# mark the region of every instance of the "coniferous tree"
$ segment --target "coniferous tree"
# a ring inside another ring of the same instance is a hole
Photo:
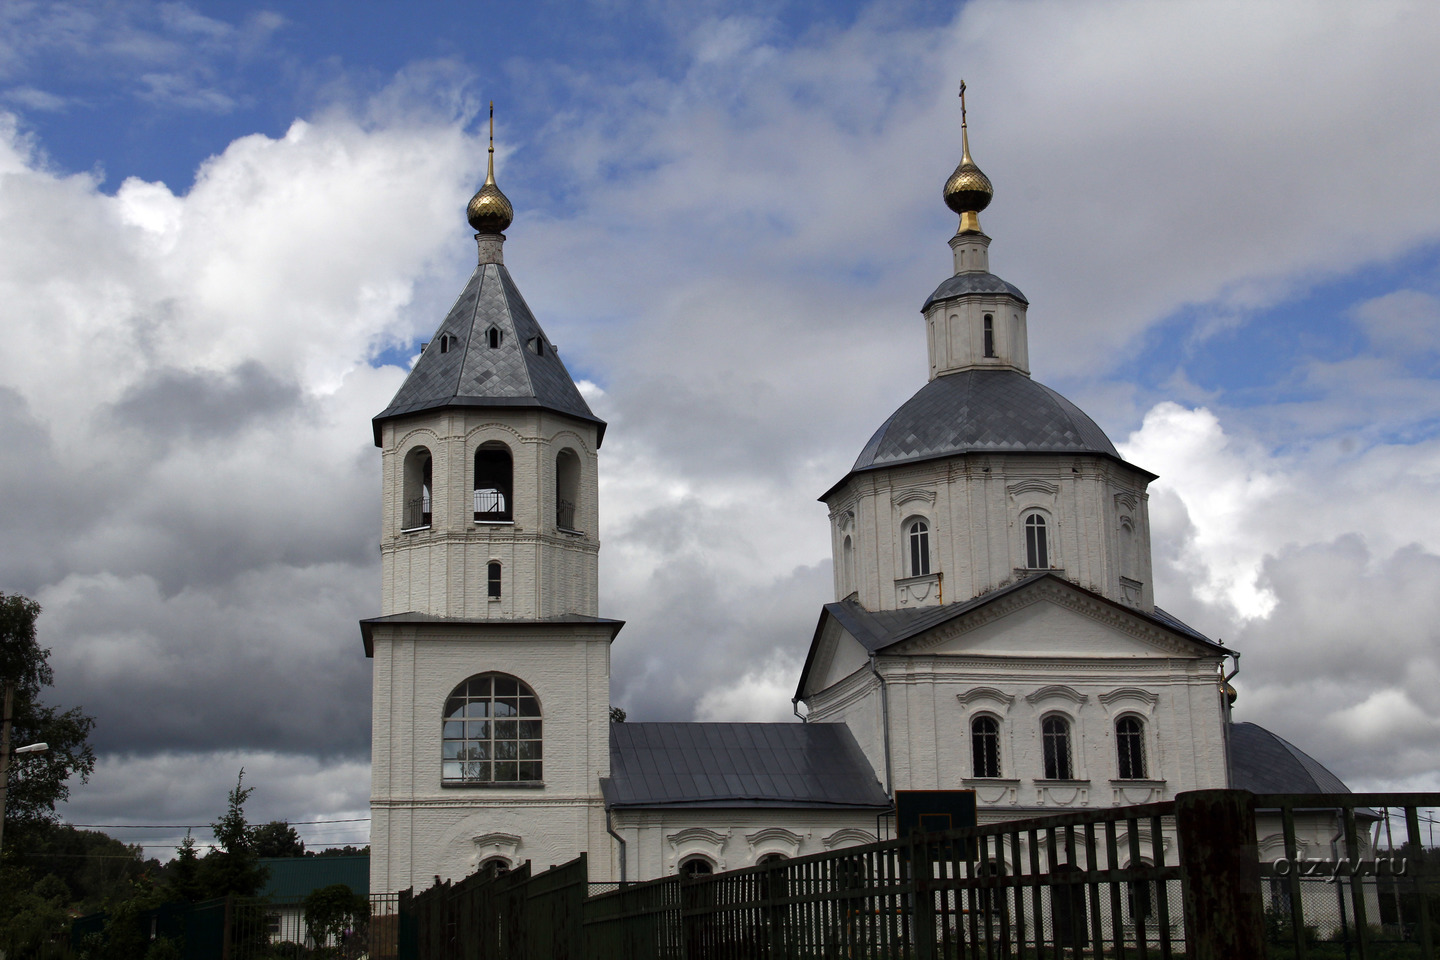
[[[219,846],[201,861],[199,874],[203,887],[208,897],[218,897],[233,893],[240,896],[254,896],[261,890],[268,876],[268,870],[258,863],[252,830],[244,816],[244,805],[254,788],[243,788],[243,767],[235,787],[228,795],[227,812],[211,826]]]

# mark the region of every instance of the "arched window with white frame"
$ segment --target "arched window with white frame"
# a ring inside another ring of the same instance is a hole
[[[1050,546],[1048,534],[1048,524],[1045,517],[1036,511],[1026,515],[1024,522],[1026,559],[1026,567],[1030,569],[1050,569]]]
[[[448,784],[535,783],[543,780],[542,719],[539,701],[532,689],[516,677],[501,673],[485,673],[473,676],[459,684],[447,698],[442,719],[442,780]]]
[[[842,572],[841,595],[846,596],[856,591],[854,553],[852,538],[848,534],[843,538],[842,549]]]
[[[929,524],[923,519],[917,518],[908,522],[905,527],[905,537],[909,561],[908,576],[923,576],[931,573]]]
[[[1121,716],[1116,722],[1115,727],[1117,754],[1118,778],[1141,780],[1147,778],[1143,723],[1139,718],[1132,715]]]
[[[972,776],[979,778],[997,778],[1001,777],[999,723],[994,717],[982,714],[974,718],[971,723],[972,767]]]
[[[1056,714],[1043,718],[1041,726],[1044,773],[1044,780],[1074,780],[1074,770],[1072,762],[1070,722],[1065,718]]]

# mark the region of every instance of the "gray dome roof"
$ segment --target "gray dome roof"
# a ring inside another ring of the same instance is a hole
[[[970,452],[1089,453],[1121,459],[1105,433],[1078,407],[1053,390],[1014,370],[970,370],[936,377],[897,410],[869,440],[852,468],[852,472]]]
[[[968,272],[955,275],[941,283],[925,302],[921,312],[928,310],[932,303],[969,294],[991,294],[1008,295],[1028,305],[1028,300],[1018,288],[997,276],[987,272]]]
[[[1279,736],[1254,723],[1237,722],[1230,725],[1230,766],[1232,787],[1260,794],[1281,793],[1307,794],[1352,792],[1339,778],[1316,760]]]

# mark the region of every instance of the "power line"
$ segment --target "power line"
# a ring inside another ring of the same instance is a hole
[[[72,823],[61,822],[61,826],[110,829],[206,829],[213,827],[212,823],[200,824],[124,824],[120,823],[98,824]],[[278,821],[288,826],[324,824],[369,822],[372,818],[368,817],[357,818],[299,821]]]

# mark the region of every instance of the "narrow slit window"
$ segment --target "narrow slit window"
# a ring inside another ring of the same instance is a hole
[[[491,326],[487,332],[487,340],[489,349],[496,349],[500,346],[501,340],[501,332],[497,327]]]
[[[1050,565],[1048,553],[1047,525],[1044,517],[1038,514],[1032,514],[1025,519],[1026,553],[1026,566],[1031,569],[1048,569]]]
[[[994,322],[992,314],[985,314],[983,319],[984,329],[983,333],[984,339],[984,356],[987,358],[995,358]]]
[[[921,576],[930,574],[930,564],[928,526],[923,520],[916,520],[910,524],[908,534],[910,554],[910,576]]]
[[[977,778],[998,778],[1000,774],[999,749],[999,725],[993,717],[981,716],[974,719],[971,726],[972,740],[973,776]]]
[[[448,352],[451,338],[447,335],[443,335],[440,339],[440,352],[443,354]]]
[[[492,599],[499,599],[502,595],[502,565],[498,562],[489,562],[487,569],[487,587],[488,597]]]

